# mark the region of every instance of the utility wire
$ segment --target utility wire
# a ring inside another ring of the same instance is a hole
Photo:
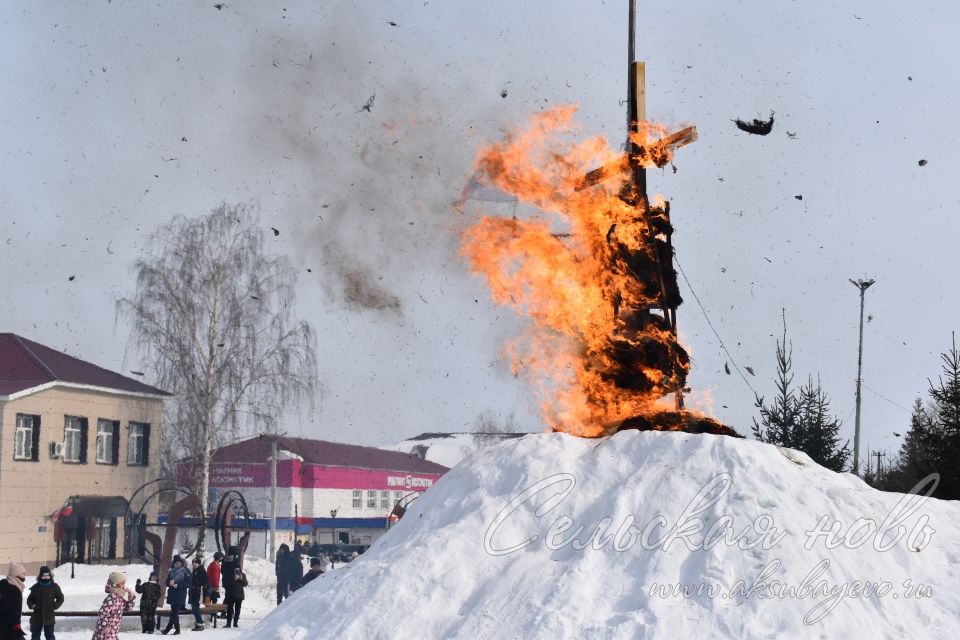
[[[862,387],[872,393],[878,397],[908,413],[912,413],[912,411],[901,405],[893,401],[863,384],[861,383]]]
[[[729,358],[734,367],[747,386],[753,393],[755,397],[760,397],[752,386],[738,365],[711,321],[705,308],[692,286],[674,252],[674,261],[684,280],[687,286],[701,310],[708,325],[719,342],[723,350]]]

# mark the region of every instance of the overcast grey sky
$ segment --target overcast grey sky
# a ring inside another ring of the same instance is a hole
[[[271,250],[289,255],[299,274],[299,315],[315,323],[325,393],[318,410],[288,431],[367,444],[397,441],[421,431],[467,430],[481,411],[511,414],[527,429],[541,429],[528,392],[498,357],[499,345],[520,326],[510,311],[493,307],[484,288],[456,255],[457,232],[471,218],[451,212],[479,146],[550,105],[578,102],[584,135],[606,134],[619,145],[623,127],[626,2],[300,2],[140,2],[98,0],[37,3],[9,0],[0,6],[0,260],[6,304],[0,307],[0,327],[122,372],[140,367],[123,353],[129,328],[114,318],[113,300],[133,290],[132,266],[150,231],[176,214],[201,215],[222,201],[259,201]],[[954,266],[960,204],[951,167],[959,167],[955,118],[960,102],[958,5],[944,2],[699,2],[639,2],[638,56],[647,61],[648,115],[669,124],[696,123],[701,139],[676,157],[677,172],[650,172],[650,189],[671,199],[678,259],[716,328],[758,392],[772,393],[774,342],[786,307],[798,379],[817,373],[852,438],[859,298],[847,278],[872,276],[879,282],[868,292],[864,369],[863,445],[895,451],[910,414],[905,410],[938,372],[938,356],[960,324]],[[711,393],[715,415],[747,433],[754,412],[752,392],[738,376],[723,373],[726,358],[684,282],[679,327],[695,361],[689,384]],[[731,119],[764,117],[776,110],[776,126],[768,137],[748,136],[734,128]]]

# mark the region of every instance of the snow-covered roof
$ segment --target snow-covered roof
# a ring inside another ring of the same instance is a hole
[[[506,433],[502,432],[486,433],[453,432],[447,433],[427,432],[394,444],[382,445],[381,449],[396,451],[418,456],[420,447],[426,447],[425,459],[451,468],[455,466],[466,457],[483,447],[489,446],[508,439],[522,437],[525,433]]]

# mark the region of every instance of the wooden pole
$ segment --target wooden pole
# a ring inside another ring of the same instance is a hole
[[[860,290],[860,313],[859,336],[858,359],[858,370],[856,388],[855,415],[855,431],[854,446],[853,473],[857,476],[859,469],[860,433],[861,411],[861,390],[862,370],[863,336],[864,298],[866,290],[876,281],[863,279],[856,281],[850,279],[850,282]]]
[[[278,445],[278,434],[272,434],[271,463],[271,512],[269,541],[270,551],[270,555],[267,561],[276,562],[276,540],[277,518],[277,467]]]
[[[635,48],[636,0],[629,0],[628,22],[628,137],[626,146],[635,190],[636,206],[642,211],[646,223],[648,246],[654,251],[654,261],[660,286],[661,306],[665,321],[671,328],[675,339],[677,335],[676,315],[669,310],[664,271],[654,235],[647,191],[646,171],[641,160],[641,153],[646,140],[636,140],[640,128],[639,123],[646,120],[645,85],[645,63],[636,61]],[[675,407],[681,411],[684,407],[682,384],[675,391]]]

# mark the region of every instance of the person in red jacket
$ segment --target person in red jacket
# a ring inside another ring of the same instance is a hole
[[[213,605],[219,600],[221,579],[221,562],[224,555],[218,551],[213,555],[213,561],[207,566],[207,575],[209,583],[210,595],[210,600]]]

